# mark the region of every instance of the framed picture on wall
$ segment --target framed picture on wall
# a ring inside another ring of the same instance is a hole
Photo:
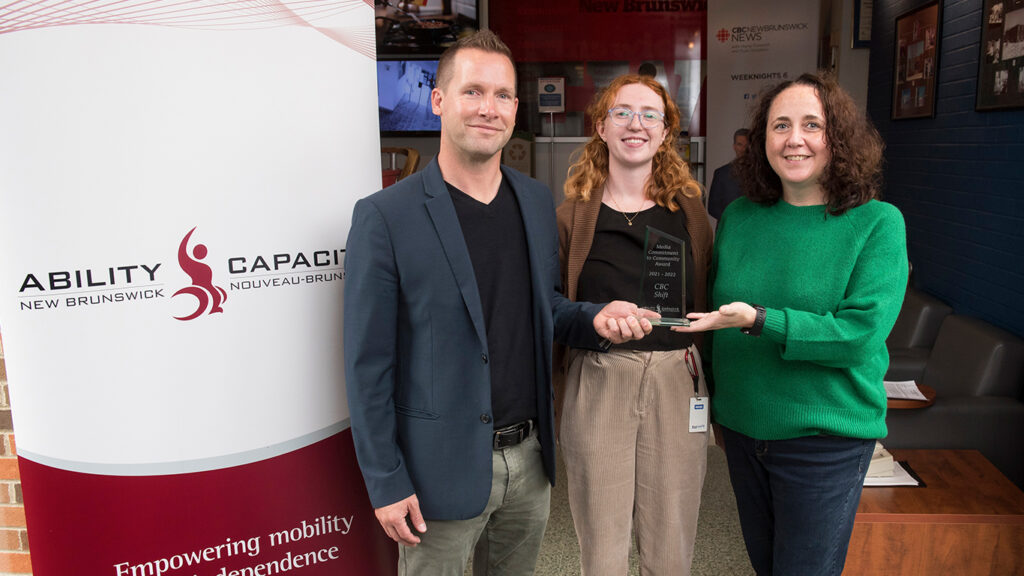
[[[941,2],[934,0],[899,16],[895,19],[895,54],[892,111],[892,120],[934,117],[935,109],[941,17]]]
[[[852,48],[870,48],[872,14],[873,0],[854,0],[854,7],[852,36]]]
[[[976,106],[976,110],[989,110],[1024,107],[1024,0],[984,0],[982,19]]]

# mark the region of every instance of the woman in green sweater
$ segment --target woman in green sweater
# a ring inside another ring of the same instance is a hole
[[[713,416],[721,428],[748,555],[758,575],[841,574],[864,478],[876,439],[885,436],[886,397],[882,382],[889,361],[885,342],[901,307],[908,271],[904,221],[896,207],[877,200],[883,144],[879,135],[835,80],[808,74],[780,84],[758,99],[747,152],[737,163],[746,196],[728,206],[718,227],[712,270],[712,312],[690,314],[692,325],[679,331],[716,330],[710,351],[714,377]]]

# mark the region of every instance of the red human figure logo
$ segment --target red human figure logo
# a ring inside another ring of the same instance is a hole
[[[191,257],[188,252],[188,243],[195,227],[186,234],[180,244],[178,254],[179,266],[192,278],[192,285],[178,290],[172,297],[182,294],[188,294],[196,298],[198,305],[196,310],[188,316],[174,318],[184,321],[192,320],[206,313],[210,314],[223,312],[221,305],[227,298],[225,290],[213,284],[213,275],[211,267],[200,261],[206,257],[208,253],[207,247],[203,244],[197,244],[193,249]]]

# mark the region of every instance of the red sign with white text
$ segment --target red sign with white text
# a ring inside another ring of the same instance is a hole
[[[295,572],[303,576],[382,575],[395,572],[396,544],[384,535],[369,504],[355,457],[350,429],[283,456],[231,468],[173,475],[145,476],[108,476],[66,471],[21,458],[19,462],[25,499],[32,504],[28,527],[32,536],[33,569],[36,574],[98,576],[262,576]],[[88,526],[90,537],[83,537],[84,526]]]

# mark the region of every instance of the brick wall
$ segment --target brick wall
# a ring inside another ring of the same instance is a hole
[[[0,575],[20,575],[31,574],[28,540],[20,479],[17,464],[15,438],[13,430],[2,342],[0,339]]]
[[[891,121],[895,17],[924,4],[925,0],[897,0],[874,3],[867,111],[886,142],[886,199],[901,209],[907,222],[909,255],[914,267],[914,285],[949,303],[956,313],[977,317],[1024,337],[1024,232],[1024,109],[976,112],[975,104],[982,24],[982,0],[943,0],[937,82],[936,114],[934,118]]]

